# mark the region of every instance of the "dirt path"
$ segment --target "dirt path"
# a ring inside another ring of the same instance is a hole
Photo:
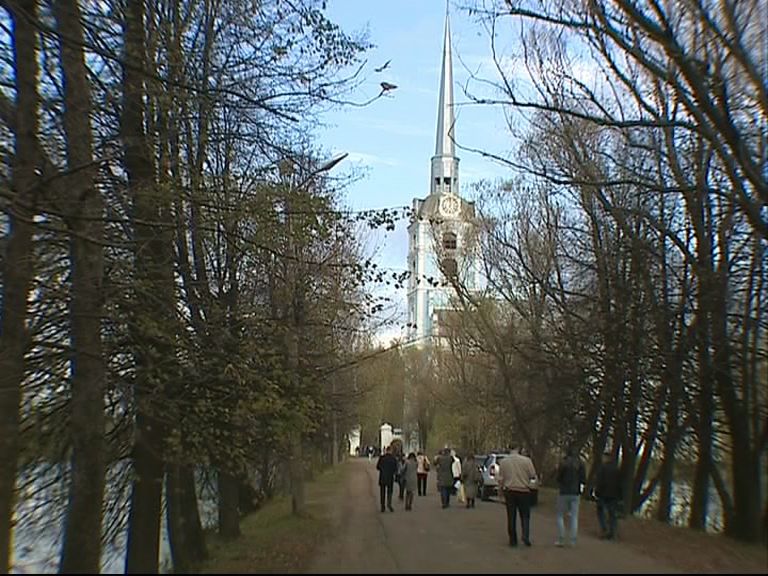
[[[428,486],[429,494],[425,497],[416,497],[413,511],[405,512],[401,501],[397,501],[394,513],[379,513],[377,477],[374,463],[361,459],[348,463],[349,469],[334,517],[335,533],[321,549],[309,573],[503,573],[508,572],[541,573],[677,573],[674,567],[641,554],[618,542],[605,542],[582,530],[577,548],[558,548],[554,546],[556,530],[554,516],[535,508],[532,514],[532,547],[510,548],[507,544],[505,508],[498,502],[478,502],[477,508],[468,510],[454,501],[449,509],[441,509],[432,474]]]

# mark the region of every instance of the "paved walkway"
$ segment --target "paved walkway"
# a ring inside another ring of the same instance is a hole
[[[554,514],[534,508],[532,514],[532,547],[510,548],[507,543],[505,507],[499,502],[477,502],[477,508],[468,510],[454,500],[449,509],[441,510],[433,473],[429,477],[428,497],[415,497],[414,509],[407,513],[395,494],[395,512],[379,513],[377,474],[374,463],[361,458],[349,462],[344,486],[340,490],[339,505],[335,510],[335,534],[321,549],[309,572],[314,573],[604,573],[676,573],[674,568],[641,555],[618,542],[601,541],[591,534],[582,532],[577,548],[559,548],[554,546],[556,531]]]

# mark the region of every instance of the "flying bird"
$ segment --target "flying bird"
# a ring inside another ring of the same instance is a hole
[[[374,69],[375,72],[381,72],[387,68],[388,68],[391,62],[391,60],[387,60],[383,65],[379,67]]]
[[[381,82],[380,85],[383,93],[397,88],[397,85],[392,84],[387,82]]]

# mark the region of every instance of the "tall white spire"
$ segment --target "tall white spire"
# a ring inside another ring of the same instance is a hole
[[[431,182],[431,194],[453,193],[458,195],[458,159],[455,155],[455,121],[454,108],[450,21],[447,6],[446,12],[443,51],[438,110],[435,155],[432,159]]]
[[[453,82],[450,23],[448,13],[446,12],[442,61],[436,141],[435,156],[455,156],[455,147],[453,139],[454,118],[453,99]]]

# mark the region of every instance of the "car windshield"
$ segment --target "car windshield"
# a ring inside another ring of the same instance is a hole
[[[494,454],[488,456],[483,464],[484,468],[488,469],[494,464],[498,465],[507,455],[505,454]]]

